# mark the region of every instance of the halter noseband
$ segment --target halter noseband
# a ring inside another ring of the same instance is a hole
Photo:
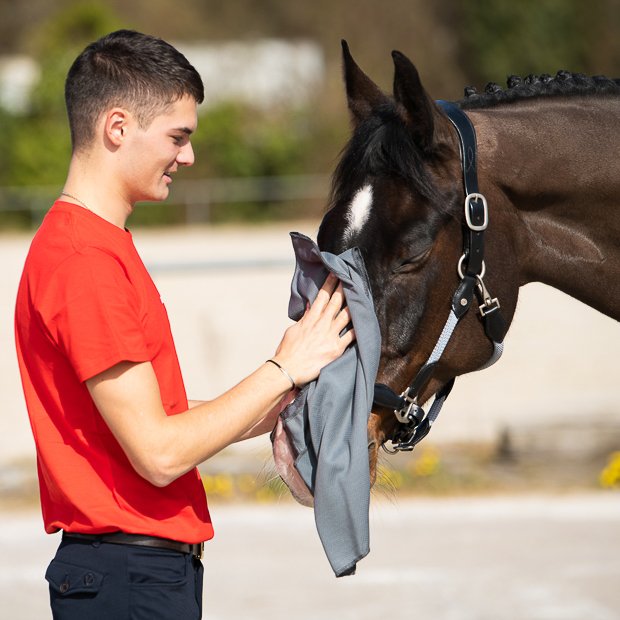
[[[503,350],[503,342],[507,329],[497,298],[492,299],[483,281],[485,270],[484,259],[484,233],[488,224],[488,208],[486,198],[479,193],[477,175],[477,150],[475,130],[468,116],[452,102],[437,101],[454,126],[458,136],[465,194],[465,222],[463,226],[463,254],[459,261],[457,269],[461,280],[452,298],[450,314],[437,343],[429,358],[403,393],[399,395],[386,385],[375,383],[374,400],[376,405],[392,408],[401,426],[392,440],[392,449],[384,448],[387,452],[409,451],[428,434],[454,384],[454,377],[438,391],[427,415],[417,402],[418,395],[433,373],[449,341],[456,326],[472,305],[474,291],[482,302],[479,308],[487,337],[494,343],[494,354],[478,371],[488,367],[499,359]]]

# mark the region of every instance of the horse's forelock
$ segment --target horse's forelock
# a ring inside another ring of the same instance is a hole
[[[423,155],[414,142],[396,108],[395,103],[391,102],[376,110],[362,123],[356,129],[344,150],[335,172],[333,180],[331,204],[350,204],[351,198],[361,189],[369,183],[369,179],[396,178],[424,197],[431,197],[434,190],[431,177],[425,167]]]

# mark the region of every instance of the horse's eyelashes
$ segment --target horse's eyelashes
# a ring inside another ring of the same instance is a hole
[[[409,257],[396,266],[393,270],[394,273],[407,273],[416,269],[421,266],[421,265],[430,253],[431,248],[429,248],[424,251],[412,257]]]

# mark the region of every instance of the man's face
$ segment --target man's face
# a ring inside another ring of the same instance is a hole
[[[163,201],[169,194],[168,186],[172,181],[171,174],[177,171],[179,166],[188,166],[194,163],[194,155],[190,141],[190,136],[197,127],[196,101],[193,97],[187,96],[172,104],[166,112],[155,117],[147,130],[141,130],[135,117],[127,127],[126,144],[123,150],[124,158],[121,172],[125,195],[129,197],[132,205],[139,201]]]

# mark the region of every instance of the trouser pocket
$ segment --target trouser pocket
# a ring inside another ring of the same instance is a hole
[[[99,591],[103,582],[104,576],[98,572],[85,568],[64,563],[57,560],[53,560],[47,569],[45,577],[49,584],[51,589],[59,595],[66,597],[74,596],[78,595],[94,597]]]
[[[191,564],[191,556],[177,552],[165,550],[133,547],[127,556],[127,573],[131,595],[130,600],[129,615],[131,620],[168,620],[172,618],[176,620],[194,620],[200,618],[201,612],[195,595],[196,587],[193,568]]]
[[[101,592],[104,581],[104,575],[98,571],[57,560],[53,560],[48,567],[45,577],[49,584],[50,602],[53,620],[97,620],[111,617],[96,613],[101,606],[103,593]]]

